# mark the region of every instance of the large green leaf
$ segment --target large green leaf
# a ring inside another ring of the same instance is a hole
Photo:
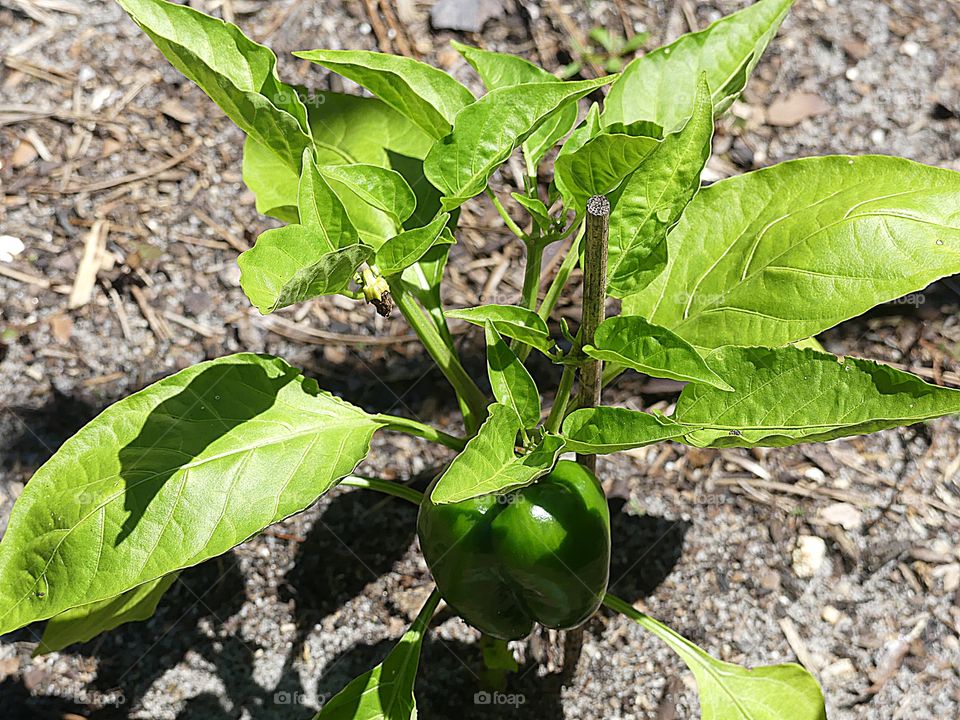
[[[624,300],[623,313],[642,315],[658,325],[669,328],[695,346],[710,349],[725,345],[780,345],[811,337],[876,305],[920,289],[939,278],[960,272],[960,173],[921,165],[904,159],[873,156],[858,157],[832,156],[788,162],[711,185],[695,198],[668,239],[669,257],[667,269],[643,291]]]
[[[792,5],[792,0],[760,0],[746,9],[723,18],[702,31],[681,36],[678,40],[632,61],[611,88],[604,105],[603,125],[618,123],[628,124],[640,120],[653,121],[670,132],[686,120],[699,76],[706,72],[716,113],[722,112],[735,99]]]
[[[388,276],[400,273],[418,261],[433,247],[438,244],[451,244],[455,240],[447,228],[449,214],[444,213],[438,217],[431,223],[421,228],[406,231],[390,239],[377,251],[376,258],[377,266],[384,276]]]
[[[710,155],[713,130],[713,109],[706,80],[701,77],[693,112],[690,119],[681,131],[667,136],[628,179],[612,199],[609,234],[608,292],[618,298],[638,292],[662,272],[667,263],[665,244],[668,233],[677,223],[688,204],[700,188],[700,175]]]
[[[325,704],[313,720],[416,720],[417,715],[414,688],[424,636],[441,597],[435,589],[409,629],[382,663],[353,680]]]
[[[320,168],[320,172],[328,182],[335,183],[335,189],[343,186],[365,203],[387,214],[399,228],[403,223],[413,212],[416,206],[416,196],[401,174],[393,170],[370,164],[351,164],[349,165],[333,165]],[[348,203],[348,212],[351,205],[356,203]]]
[[[783,446],[804,442],[818,442],[846,436],[869,433],[960,412],[960,391],[927,384],[915,376],[872,361],[831,355],[789,346],[775,349],[728,347],[715,350],[708,358],[711,366],[737,387],[736,393],[723,392],[705,385],[689,385],[682,392],[672,419],[687,428],[683,441],[696,446],[729,447]]]
[[[826,720],[826,712],[822,692],[813,676],[802,667],[793,663],[746,668],[714,659],[702,649],[662,623],[637,610],[619,598],[607,595],[604,602],[608,607],[629,617],[661,640],[677,653],[695,677],[699,695],[701,720]]]
[[[696,382],[705,383],[721,390],[732,391],[732,387],[710,367],[691,345],[667,329],[654,325],[637,316],[616,316],[606,320],[597,329],[593,345],[583,348],[588,355],[597,359],[626,366],[653,377],[667,378],[685,382]]]
[[[462,320],[483,327],[487,321],[492,321],[495,327],[500,334],[526,344],[545,353],[549,353],[555,345],[545,321],[536,313],[520,306],[491,304],[477,307],[452,310],[446,312],[447,317]]]
[[[287,223],[299,223],[297,204],[298,174],[281,157],[265,146],[257,142],[248,136],[245,141],[243,150],[242,171],[243,181],[255,196],[256,208],[259,213],[273,217]]]
[[[539,392],[531,375],[522,362],[502,338],[492,321],[488,320],[485,326],[488,374],[494,395],[498,402],[512,408],[517,414],[524,428],[534,428],[540,423],[541,403]]]
[[[511,407],[497,403],[489,407],[489,414],[476,436],[470,440],[462,453],[456,457],[435,485],[431,493],[431,499],[438,504],[454,503],[492,493],[503,493],[526,486],[551,471],[564,447],[564,440],[556,435],[547,434],[539,445],[530,453],[520,456],[515,453],[516,438],[522,424],[515,410]]]
[[[432,138],[392,108],[377,99],[324,91],[310,91],[305,93],[308,100],[308,120],[313,134],[313,148],[319,166],[366,163],[399,171],[415,190],[433,188],[422,175],[422,161],[433,142]],[[245,182],[255,194],[258,212],[271,215],[286,222],[299,222],[296,213],[298,176],[276,153],[247,137],[244,147],[243,173]]]
[[[440,138],[449,133],[455,117],[462,108],[474,102],[474,98],[470,91],[445,72],[411,58],[369,51],[333,50],[313,50],[293,53],[298,57],[317,63],[361,85],[409,119],[434,138]]]
[[[663,416],[617,407],[601,406],[594,408],[586,408],[574,411],[564,420],[561,435],[565,439],[567,450],[588,454],[607,454],[644,446],[682,436],[686,430],[683,426]]]
[[[317,384],[277,358],[241,353],[190,367],[114,404],[72,437],[35,474],[15,504],[0,550],[0,635],[72,608],[108,599],[163,576],[221,554],[275,522],[304,509],[351,471],[367,454],[372,433],[381,425],[361,410],[319,390]]]
[[[312,154],[309,150],[304,153],[303,166],[299,183],[297,207],[300,223],[317,232],[323,239],[323,249],[328,252],[355,244],[359,241],[359,237],[349,218],[343,203],[324,178],[313,160]]]
[[[86,642],[103,633],[127,623],[146,620],[152,617],[161,598],[179,576],[179,572],[173,572],[132,589],[116,597],[73,608],[54,616],[47,622],[40,643],[32,655],[37,656],[61,650],[73,644]]]
[[[428,179],[444,193],[444,209],[452,209],[484,190],[489,178],[501,163],[507,160],[511,153],[545,122],[572,103],[612,80],[615,76],[575,82],[538,82],[495,89],[457,114],[452,132],[434,145],[425,159],[424,170]]]
[[[483,81],[488,91],[528,83],[561,82],[561,80],[547,71],[518,56],[480,49],[452,41],[452,45],[476,71]],[[546,121],[524,141],[522,150],[529,168],[534,168],[551,148],[572,129],[577,120],[578,110],[576,104],[570,104],[550,119]]]
[[[280,82],[276,73],[276,58],[271,50],[248,39],[237,27],[206,15],[186,6],[161,0],[118,0],[119,4],[155,43],[171,64],[201,88],[240,128],[258,143],[271,149],[286,165],[298,173],[303,152],[310,144],[306,109],[295,89]]]
[[[567,202],[568,208],[584,213],[587,199],[595,195],[606,195],[616,189],[625,178],[640,167],[643,162],[660,144],[654,137],[601,133],[589,140],[580,149],[557,156],[554,181]]]
[[[374,249],[366,245],[356,244],[331,250],[324,236],[315,229],[300,225],[290,225],[285,227],[269,230],[259,236],[253,248],[241,254],[238,260],[241,271],[240,284],[250,301],[264,314],[319,296],[339,293],[346,289],[360,265],[373,257]]]

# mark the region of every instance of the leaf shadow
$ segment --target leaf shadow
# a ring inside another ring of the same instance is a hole
[[[125,484],[124,508],[128,513],[115,540],[117,547],[135,531],[151,503],[177,471],[195,461],[205,451],[234,429],[269,409],[276,401],[276,396],[282,387],[297,380],[300,371],[289,367],[276,377],[270,377],[259,365],[226,363],[209,367],[197,374],[177,392],[161,402],[149,413],[137,436],[119,451],[120,478]],[[243,387],[247,390],[241,394],[225,392],[227,387]],[[181,489],[189,480],[189,472],[183,472],[179,485]],[[167,469],[159,472],[155,470],[159,463]],[[243,462],[243,457],[238,455],[237,462]],[[166,492],[174,492],[172,485]]]
[[[671,520],[650,515],[640,515],[624,512],[626,501],[622,498],[615,497],[609,499],[612,547],[609,592],[631,602],[651,595],[662,582],[667,578],[682,556],[684,538],[692,523],[684,520]]]

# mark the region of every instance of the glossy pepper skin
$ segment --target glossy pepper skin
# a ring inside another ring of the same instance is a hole
[[[427,492],[419,510],[418,531],[421,548],[443,598],[464,620],[483,632],[501,639],[519,639],[529,634],[537,621],[548,628],[572,628],[584,622],[599,608],[609,580],[610,546],[609,506],[595,475],[574,462],[560,460],[553,472],[527,487],[505,495],[489,495],[456,503],[435,505]]]

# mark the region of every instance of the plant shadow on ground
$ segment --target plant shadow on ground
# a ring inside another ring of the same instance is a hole
[[[6,678],[0,685],[0,718],[60,718],[69,712],[95,720],[120,720],[151,695],[178,692],[163,686],[163,676],[184,660],[208,666],[223,690],[203,691],[186,700],[179,718],[234,719],[243,708],[254,718],[282,720],[307,717],[310,711],[295,701],[305,694],[296,660],[319,623],[395,568],[415,539],[416,508],[373,493],[350,491],[336,495],[319,515],[308,535],[297,543],[295,563],[278,588],[281,602],[291,603],[296,634],[275,688],[263,689],[253,677],[256,647],[240,638],[238,615],[247,601],[244,577],[232,552],[185,571],[160,602],[156,615],[149,622],[128,624],[68,650],[96,659],[96,678],[80,691],[87,698],[122,695],[123,703],[94,709],[81,697],[67,698],[42,692],[42,683]],[[432,632],[426,639],[416,696],[426,717],[488,718],[501,716],[506,709],[515,718],[561,715],[561,673],[546,674],[536,661],[527,662],[508,682],[507,697],[522,697],[524,703],[510,707],[479,701],[481,657],[475,644],[442,640]],[[622,512],[623,500],[611,499],[613,549],[610,590],[632,601],[651,593],[670,571],[679,556],[686,525]],[[40,410],[14,410],[3,420],[12,431],[5,434],[0,470],[14,474],[42,464],[63,441],[96,415],[100,408],[83,400],[61,395]],[[358,643],[332,660],[317,681],[317,697],[329,698],[353,678],[382,660],[397,639],[370,644]],[[393,381],[386,374],[392,370],[427,379],[412,397],[423,403],[435,397],[439,375],[430,375],[425,355],[406,358],[401,369],[385,361],[368,367],[379,380],[404,388],[404,378]],[[331,388],[359,404],[384,405],[383,389],[366,379]],[[39,624],[9,635],[12,641],[31,642],[40,636]],[[135,440],[122,465],[136,471]],[[142,498],[126,507],[136,515],[146,504]],[[417,486],[423,491],[434,473],[418,478]],[[213,392],[217,377],[201,379]],[[161,408],[166,416],[167,404],[181,402],[176,395]]]

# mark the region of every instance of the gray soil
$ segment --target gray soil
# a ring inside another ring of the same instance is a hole
[[[349,302],[324,299],[265,320],[251,310],[237,284],[236,253],[269,226],[240,180],[241,134],[166,62],[114,4],[103,0],[0,0],[0,184],[0,234],[20,238],[27,248],[0,272],[0,533],[15,499],[35,469],[101,408],[152,381],[203,359],[247,349],[280,355],[336,393],[365,408],[414,416],[454,432],[460,422],[448,389],[399,318],[383,320]],[[823,683],[831,719],[960,717],[960,422],[955,418],[820,446],[754,451],[700,451],[667,444],[599,461],[614,513],[613,590],[727,661],[752,665],[801,660]],[[413,507],[344,488],[225,556],[185,572],[152,617],[63,652],[30,659],[42,627],[28,627],[0,641],[0,718],[305,718],[353,677],[379,661],[415,615],[432,586],[415,541]],[[960,171],[960,4],[954,0],[808,0],[797,4],[740,102],[720,124],[712,179],[796,157],[828,153],[891,153]],[[514,647],[522,670],[509,680],[504,704],[476,703],[480,662],[476,633],[449,612],[441,612],[424,648],[417,694],[423,718],[696,718],[692,677],[669,650],[628,620],[602,612],[587,624],[581,661],[564,683],[560,674],[560,637],[544,632]],[[571,39],[593,26],[653,32],[647,48],[750,3],[743,0],[664,2],[510,2],[475,36],[430,28],[428,2],[396,2],[395,38],[386,19],[370,22],[368,1],[234,0],[191,3],[214,13],[232,13],[239,25],[280,52],[316,47],[411,49],[477,88],[477,80],[446,44],[451,38],[517,53],[557,70],[577,53]],[[830,351],[880,358],[944,384],[958,384],[960,283],[948,280],[828,332],[822,339]],[[466,208],[447,293],[450,305],[518,299],[521,251],[485,202]],[[380,434],[362,472],[423,483],[450,453],[404,436]],[[68,311],[67,300],[92,223],[109,220],[108,259],[88,304]],[[607,392],[606,402],[668,408],[677,387],[633,375]],[[772,108],[801,91],[815,116],[774,128]],[[338,81],[285,55],[280,73],[320,87],[342,88]],[[482,376],[482,339],[463,327],[460,340],[470,371]],[[825,540],[824,558],[804,574],[794,550]],[[558,374],[543,362],[533,369],[546,387]],[[578,291],[559,310],[570,311]]]

